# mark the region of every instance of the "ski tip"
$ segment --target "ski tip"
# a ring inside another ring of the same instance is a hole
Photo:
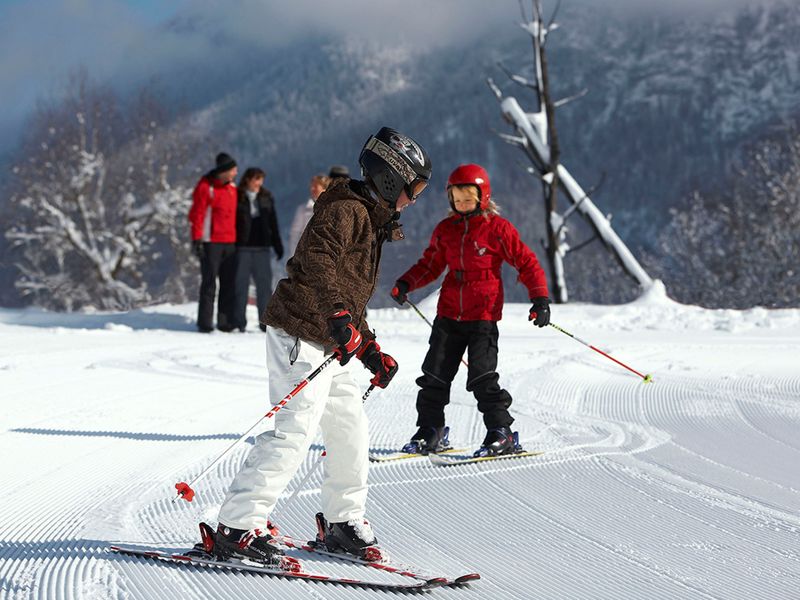
[[[425,581],[425,587],[428,588],[439,587],[448,585],[450,583],[447,578],[439,577],[431,579]]]
[[[472,573],[470,574],[466,574],[456,578],[452,583],[460,585],[462,584],[466,584],[473,581],[480,580],[481,578],[480,574],[476,573]]]
[[[181,497],[188,502],[192,501],[195,495],[194,491],[186,482],[180,482],[175,484],[178,496]]]

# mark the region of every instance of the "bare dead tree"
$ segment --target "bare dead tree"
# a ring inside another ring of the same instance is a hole
[[[567,219],[574,214],[580,214],[627,273],[637,281],[643,289],[651,286],[653,281],[613,230],[608,219],[596,208],[588,195],[560,162],[561,153],[555,122],[555,109],[584,95],[586,90],[555,102],[551,95],[546,50],[547,35],[558,27],[555,19],[559,5],[555,9],[549,23],[545,23],[540,0],[531,0],[532,15],[529,20],[520,1],[520,6],[524,22],[520,25],[530,36],[533,44],[534,80],[528,80],[499,65],[513,82],[536,91],[537,107],[534,112],[525,112],[513,96],[505,96],[490,77],[487,82],[500,103],[505,120],[515,128],[516,135],[499,134],[505,141],[522,149],[533,165],[528,171],[540,177],[544,190],[547,234],[546,247],[555,302],[567,302],[568,296],[563,258],[572,250],[580,249],[585,243],[572,249],[567,242]],[[561,215],[558,211],[558,192],[560,188],[572,206]]]

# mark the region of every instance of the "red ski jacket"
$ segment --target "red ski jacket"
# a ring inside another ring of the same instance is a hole
[[[461,321],[501,320],[504,296],[500,268],[505,260],[519,272],[519,280],[527,287],[530,298],[548,296],[546,277],[535,255],[520,239],[516,228],[504,218],[492,214],[466,217],[452,216],[440,222],[433,231],[430,243],[420,260],[398,279],[407,282],[410,291],[421,288],[437,279],[447,267],[447,272],[442,285],[437,311],[439,316]]]
[[[237,187],[232,183],[223,184],[215,178],[205,176],[200,179],[193,192],[193,202],[188,217],[191,224],[191,239],[219,243],[236,243],[236,235]]]

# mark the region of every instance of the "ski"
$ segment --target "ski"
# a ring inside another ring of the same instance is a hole
[[[438,466],[452,466],[500,460],[539,456],[545,453],[542,451],[522,451],[516,453],[486,456],[460,455],[454,455],[442,456],[435,454],[428,454],[431,464]]]
[[[366,579],[350,578],[328,575],[308,570],[297,560],[290,563],[291,568],[269,567],[245,561],[221,561],[196,555],[191,556],[184,553],[173,553],[155,548],[112,545],[109,550],[116,553],[154,559],[175,564],[190,565],[208,568],[219,568],[237,571],[245,571],[283,578],[301,579],[346,585],[396,591],[407,590],[422,590],[435,588],[447,584],[447,579],[416,580],[412,582],[391,582],[373,581]]]
[[[418,441],[413,441],[406,444],[400,451],[391,451],[386,453],[372,452],[368,453],[370,462],[386,462],[418,458],[434,452],[422,452],[410,450],[413,446],[419,451],[419,445]],[[444,427],[443,434],[437,445],[436,453],[443,454],[459,452],[463,452],[468,449],[457,449],[450,447],[449,438],[450,427]]]
[[[369,453],[369,460],[372,462],[381,463],[409,459],[420,458],[434,453],[424,454],[418,453],[406,453],[399,451],[385,454],[379,453]],[[448,454],[461,452],[465,452],[467,448],[450,448],[435,453],[436,454]]]
[[[301,550],[339,559],[367,567],[400,575],[421,581],[431,581],[442,582],[438,585],[448,586],[462,585],[469,582],[479,580],[481,575],[477,573],[469,573],[450,578],[444,577],[438,577],[428,574],[424,574],[415,567],[399,564],[385,558],[379,561],[372,561],[349,554],[329,551],[315,541],[306,541],[279,534],[272,537],[276,542],[286,547]]]

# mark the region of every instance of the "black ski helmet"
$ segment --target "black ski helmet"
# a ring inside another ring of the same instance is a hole
[[[359,160],[363,177],[371,182],[380,196],[393,206],[404,189],[410,199],[416,198],[428,183],[432,172],[431,161],[424,149],[411,138],[389,127],[382,127],[377,134],[369,138],[362,149]]]

